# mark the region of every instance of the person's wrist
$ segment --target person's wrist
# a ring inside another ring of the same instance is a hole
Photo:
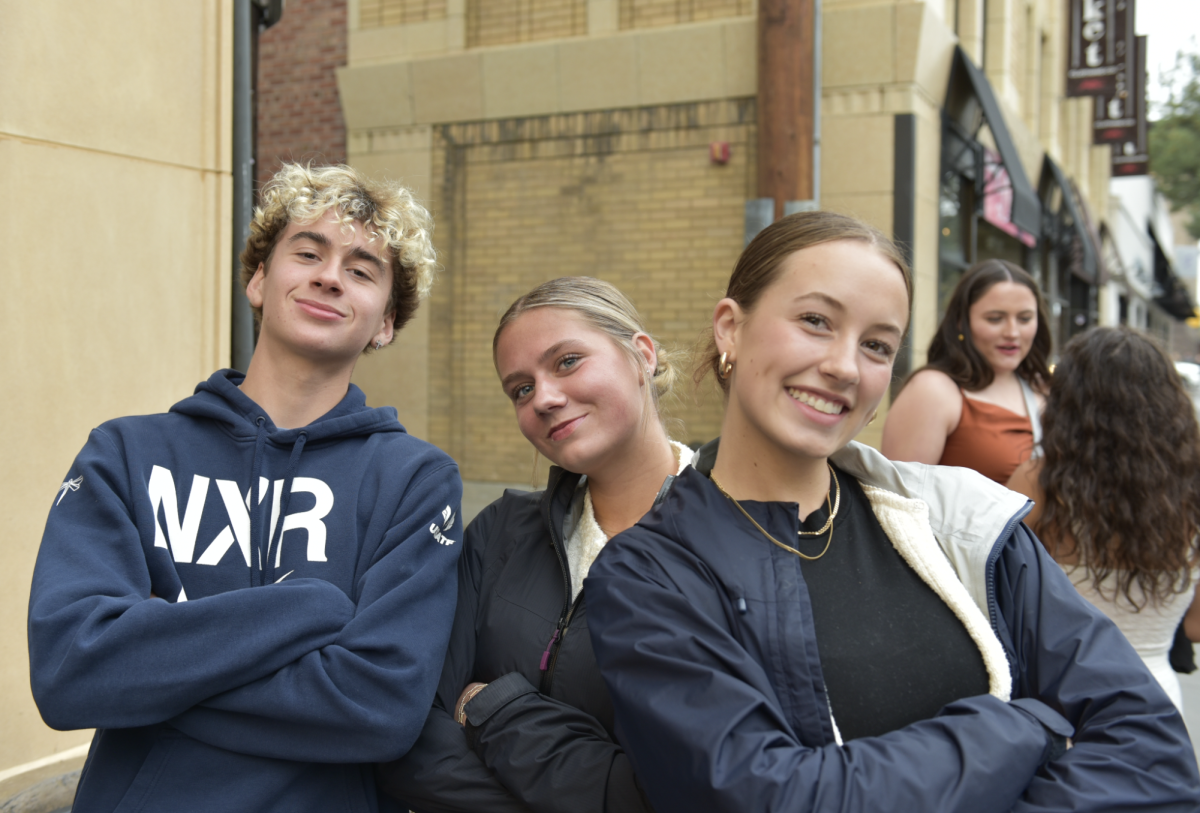
[[[485,683],[478,683],[467,687],[460,697],[455,709],[455,721],[461,725],[465,725],[466,721],[466,714],[465,707],[480,691],[488,685]]]

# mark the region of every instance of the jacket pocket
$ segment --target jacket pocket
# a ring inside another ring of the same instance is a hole
[[[296,813],[300,811],[319,811],[323,813],[365,813],[375,808],[373,776],[368,768],[354,764],[332,764],[297,762],[234,752],[206,744],[169,727],[164,727],[157,737],[125,795],[112,813],[225,813],[242,810],[257,813]]]
[[[146,804],[153,794],[180,743],[185,739],[185,734],[165,728],[158,733],[154,743],[125,794],[114,810],[114,813],[138,813],[146,809]]]

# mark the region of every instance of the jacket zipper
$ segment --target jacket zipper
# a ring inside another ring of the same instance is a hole
[[[583,596],[583,592],[572,601],[570,597],[570,579],[563,549],[563,544],[553,521],[547,517],[554,548],[559,561],[564,587],[564,611],[541,657],[539,668],[542,673],[540,684],[540,693],[548,695],[552,686],[558,656],[569,628],[570,622]],[[655,507],[666,497],[675,479],[675,475],[670,475],[665,480],[655,498]]]
[[[999,640],[1003,641],[999,634],[997,602],[995,594],[994,573],[1003,543],[1015,532],[1016,526],[1029,514],[1033,501],[1027,501],[1026,505],[1009,519],[1004,526],[1000,535],[994,543],[985,564],[985,570],[984,574],[986,589],[986,598],[988,606],[989,620],[993,629]]]
[[[539,668],[542,673],[539,690],[543,695],[548,695],[553,682],[553,676],[559,652],[578,602],[578,598],[572,603],[570,595],[570,579],[560,536],[561,532],[548,514],[545,518],[549,527],[553,546],[559,562],[564,588],[564,610],[541,658]]]
[[[543,673],[540,690],[542,694],[549,694],[553,681],[554,672],[559,654],[569,628],[570,621],[582,597],[582,593],[574,601],[556,629],[546,650],[543,654],[541,662]]]

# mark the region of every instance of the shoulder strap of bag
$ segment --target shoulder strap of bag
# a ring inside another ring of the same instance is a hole
[[[1042,437],[1042,429],[1040,417],[1040,409],[1033,389],[1029,383],[1023,378],[1019,378],[1027,411],[1031,424],[1035,449],[1041,443]]]

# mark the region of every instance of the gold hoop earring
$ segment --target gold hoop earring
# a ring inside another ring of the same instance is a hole
[[[877,417],[877,411],[874,411],[866,424],[868,426],[874,423]]]
[[[723,380],[727,379],[731,373],[734,365],[733,361],[729,360],[727,352],[723,352],[721,355],[719,360],[717,374]]]

